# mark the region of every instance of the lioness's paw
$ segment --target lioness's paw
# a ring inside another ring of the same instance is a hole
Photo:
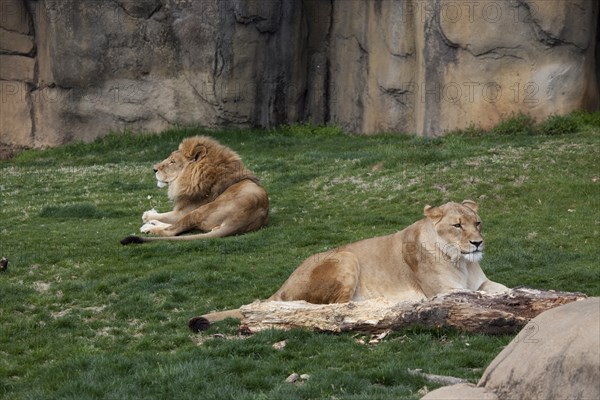
[[[151,220],[153,220],[157,219],[158,214],[156,209],[152,208],[152,209],[147,211],[143,213],[142,219],[145,224]]]
[[[159,234],[162,230],[167,228],[171,225],[155,220],[150,220],[139,229],[143,233]]]

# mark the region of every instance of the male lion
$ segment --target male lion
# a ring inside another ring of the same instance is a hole
[[[158,237],[146,237],[128,236],[121,241],[122,245],[160,240],[189,240],[221,237],[258,230],[267,224],[269,205],[268,195],[256,176],[244,166],[238,154],[210,137],[197,136],[183,140],[178,149],[170,154],[168,158],[154,166],[158,187],[168,186],[168,196],[174,203],[174,211],[159,214],[153,209],[143,213],[142,219],[145,224],[140,228],[141,232],[158,235]],[[191,230],[199,230],[205,233],[180,236],[176,236]]]
[[[341,303],[382,297],[394,301],[416,301],[454,290],[477,290],[492,293],[509,290],[504,285],[490,281],[485,275],[479,264],[482,257],[484,244],[481,232],[481,224],[477,204],[469,199],[461,204],[450,202],[438,207],[426,206],[424,210],[425,218],[394,234],[364,240],[311,256],[298,267],[276,293],[267,300],[286,301],[301,300],[317,304]],[[190,328],[195,331],[206,329],[210,323],[230,317],[241,318],[240,310],[227,310],[192,318],[189,322]]]

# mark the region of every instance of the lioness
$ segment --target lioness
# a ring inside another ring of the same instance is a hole
[[[168,196],[174,203],[173,212],[159,213],[153,209],[143,213],[142,219],[145,224],[140,228],[140,232],[158,235],[160,237],[147,237],[129,236],[121,240],[121,244],[140,243],[158,240],[189,240],[220,237],[258,230],[267,224],[269,211],[269,201],[267,193],[255,175],[244,166],[238,154],[210,137],[198,136],[183,140],[178,149],[170,154],[168,158],[153,167],[159,188],[168,186]],[[181,236],[177,235],[192,230],[199,230],[205,233]]]
[[[364,240],[311,256],[303,262],[268,300],[277,301],[303,300],[315,304],[341,303],[382,297],[394,301],[416,301],[454,290],[477,290],[491,293],[509,290],[506,286],[491,281],[486,277],[479,264],[483,254],[484,242],[481,233],[481,220],[477,212],[477,203],[466,199],[462,204],[450,202],[438,207],[425,206],[424,211],[425,218],[394,234]],[[230,317],[241,318],[240,310],[228,310],[192,318],[189,322],[190,328],[195,331],[206,329],[210,323]]]

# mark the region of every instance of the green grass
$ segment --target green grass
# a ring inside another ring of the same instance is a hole
[[[488,246],[482,266],[490,278],[509,285],[600,294],[599,250],[600,114],[573,113],[566,117],[553,117],[539,124],[514,116],[489,132],[471,129],[434,140],[400,135],[350,136],[335,128],[294,125],[278,129],[210,132],[194,128],[174,129],[158,135],[110,135],[89,145],[80,143],[43,151],[27,151],[0,165],[0,255],[10,259],[8,271],[0,273],[0,397],[10,399],[349,399],[420,398],[419,389],[435,387],[406,371],[418,367],[429,373],[458,376],[476,382],[485,367],[511,338],[414,329],[394,333],[375,346],[359,344],[353,334],[331,335],[297,331],[269,331],[249,337],[237,337],[237,323],[227,320],[200,334],[192,334],[185,325],[189,317],[208,311],[235,307],[272,294],[303,259],[318,251],[363,238],[392,233],[421,218],[423,205],[470,198],[479,202]],[[185,136],[207,133],[235,149],[261,178],[271,197],[271,221],[269,227],[256,233],[192,243],[159,243],[122,247],[118,240],[139,230],[142,212],[155,206],[160,212],[170,208],[165,191],[156,188],[151,165],[164,158]],[[312,376],[302,386],[283,382],[292,371]],[[288,344],[281,352],[271,346],[283,339]]]

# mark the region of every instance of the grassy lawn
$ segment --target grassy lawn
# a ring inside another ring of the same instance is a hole
[[[488,247],[482,265],[490,279],[509,285],[582,292],[600,296],[600,165],[600,114],[574,114],[535,125],[517,115],[486,134],[471,128],[436,140],[397,135],[348,136],[335,129],[295,126],[273,130],[208,132],[201,129],[174,129],[158,135],[110,135],[91,144],[75,144],[55,149],[23,152],[11,161],[0,162],[0,255],[9,258],[8,270],[0,273],[0,397],[8,399],[418,399],[423,390],[435,387],[406,371],[417,367],[428,373],[457,376],[476,382],[485,367],[512,338],[415,329],[392,333],[377,345],[360,344],[355,334],[330,335],[299,331],[270,331],[248,337],[237,336],[237,323],[227,320],[200,334],[191,334],[186,325],[188,318],[212,310],[231,308],[270,296],[300,262],[309,255],[344,243],[397,231],[422,217],[423,206],[472,198],[479,203]],[[170,207],[165,190],[157,189],[151,165],[164,158],[185,136],[209,134],[237,151],[270,192],[271,226],[258,232],[235,237],[183,243],[156,243],[123,247],[118,240],[139,230],[142,212],[154,207],[163,212]],[[293,372],[311,375],[304,384],[287,384],[284,379]],[[273,349],[273,344],[286,340],[284,350]]]

